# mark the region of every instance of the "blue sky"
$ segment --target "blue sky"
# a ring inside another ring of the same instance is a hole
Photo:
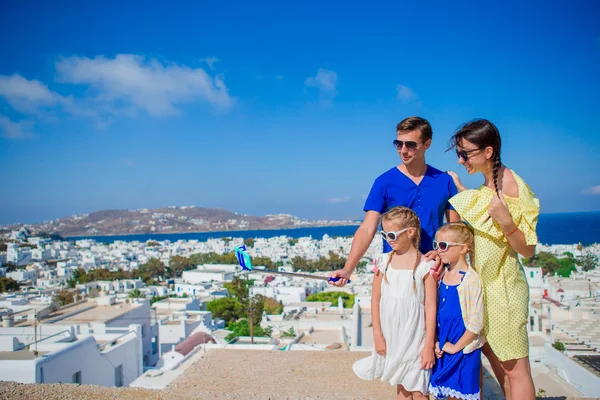
[[[222,208],[255,215],[284,212],[307,218],[362,218],[363,201],[375,177],[400,162],[392,143],[397,122],[410,115],[420,115],[431,121],[435,137],[426,159],[437,168],[457,171],[469,187],[480,185],[482,177],[468,177],[452,153],[445,153],[449,137],[461,123],[476,117],[488,118],[499,127],[503,141],[503,161],[530,184],[546,213],[600,210],[600,130],[598,123],[600,96],[600,4],[594,1],[558,2],[505,2],[483,5],[473,2],[427,2],[421,5],[371,2],[213,2],[86,2],[4,1],[0,7],[0,194],[0,224],[19,222],[31,223],[94,210],[189,205]]]

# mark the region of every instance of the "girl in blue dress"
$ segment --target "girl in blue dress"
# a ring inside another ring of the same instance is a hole
[[[437,230],[434,246],[443,263],[447,265],[441,277],[438,298],[436,355],[438,360],[433,369],[430,383],[429,392],[439,398],[474,400],[480,400],[480,390],[481,348],[484,342],[482,331],[484,322],[483,290],[479,276],[469,265],[468,259],[474,260],[474,236],[470,228],[464,222],[452,222]]]

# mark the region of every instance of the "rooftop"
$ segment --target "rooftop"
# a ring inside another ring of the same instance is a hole
[[[100,323],[109,321],[118,317],[138,307],[138,304],[126,303],[120,303],[110,306],[99,306],[80,312],[57,321],[62,324],[78,324],[92,322],[96,322]],[[67,309],[67,313],[73,309]]]

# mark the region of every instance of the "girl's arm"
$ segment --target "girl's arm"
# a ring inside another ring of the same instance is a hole
[[[478,337],[476,334],[466,329],[465,332],[461,337],[455,345],[447,341],[442,347],[442,351],[449,354],[454,354],[459,352],[465,348],[469,344]]]
[[[484,315],[483,292],[482,285],[480,279],[477,277],[471,281],[468,288],[468,295],[471,301],[470,304],[472,304],[469,309],[462,311],[467,313],[466,318],[466,323],[467,323],[465,332],[455,344],[448,342],[443,345],[442,351],[450,354],[454,354],[459,352],[476,339],[479,333],[483,330],[484,320]]]
[[[381,288],[383,273],[379,270],[377,270],[374,276],[372,286],[372,302],[371,306],[372,324],[375,348],[376,352],[381,355],[385,355],[385,339],[384,339],[381,327],[380,310]]]
[[[432,273],[427,273],[424,278],[425,294],[425,328],[426,332],[425,343],[421,356],[421,369],[429,369],[433,367],[435,360],[434,350],[435,346],[436,330],[437,298],[437,283],[435,278]]]

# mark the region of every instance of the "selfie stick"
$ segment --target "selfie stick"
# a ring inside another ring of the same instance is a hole
[[[323,280],[333,282],[340,280],[342,278],[332,277],[328,277],[308,274],[294,273],[288,272],[274,271],[263,269],[253,269],[251,260],[250,256],[246,253],[246,249],[245,244],[241,246],[236,246],[235,249],[236,256],[241,267],[244,272],[251,273],[261,273],[270,275],[272,274],[295,277],[314,279]],[[352,281],[349,280],[346,282],[350,283]]]

